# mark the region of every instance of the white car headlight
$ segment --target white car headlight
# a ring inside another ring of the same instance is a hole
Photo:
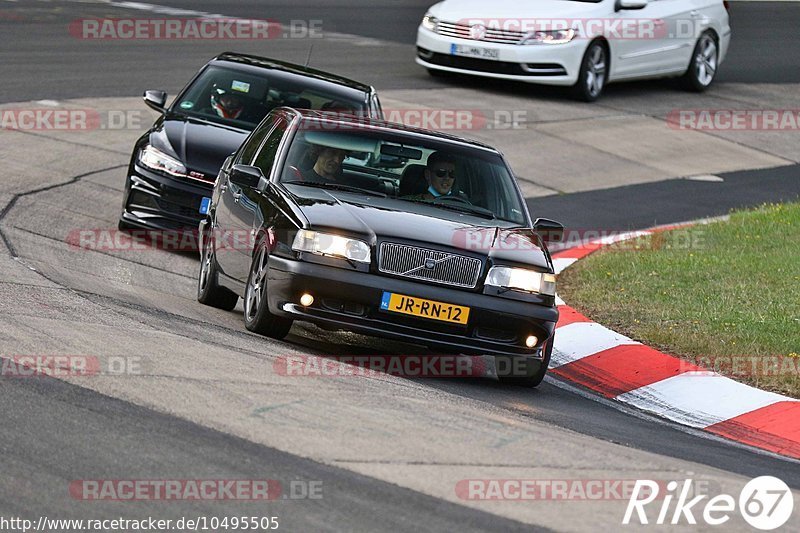
[[[498,266],[491,268],[487,277],[485,284],[490,286],[541,294],[550,296],[554,296],[556,291],[556,278],[554,274],[538,272],[526,269]]]
[[[571,42],[577,34],[576,30],[572,29],[559,29],[555,30],[545,30],[532,32],[523,42],[522,44],[528,45],[545,44],[565,44]]]
[[[297,251],[337,257],[359,262],[366,263],[370,263],[370,248],[365,242],[336,235],[307,230],[300,230],[293,241],[292,250]]]
[[[424,15],[422,22],[422,26],[431,31],[435,32],[438,24],[438,19],[429,12]]]
[[[141,164],[146,167],[160,172],[179,177],[186,177],[188,176],[186,167],[181,162],[174,158],[149,145],[140,151],[138,159]]]

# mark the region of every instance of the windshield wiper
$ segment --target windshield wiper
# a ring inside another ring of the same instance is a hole
[[[429,201],[417,199],[402,198],[403,200],[418,203],[424,204],[449,210],[477,215],[492,220],[497,218],[493,212],[487,209],[478,206],[458,203],[452,203],[448,204],[440,203],[436,203]]]
[[[328,182],[320,182],[296,180],[280,182],[285,185],[290,184],[314,187],[325,189],[330,189],[351,192],[358,192],[370,195],[373,195],[386,198],[387,194],[381,192],[343,184]]]

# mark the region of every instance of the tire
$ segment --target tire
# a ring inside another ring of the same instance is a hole
[[[509,385],[528,388],[534,388],[540,385],[546,375],[551,357],[555,334],[548,340],[544,350],[544,357],[538,369],[534,371],[532,363],[534,361],[531,357],[525,361],[524,376],[500,376],[499,378],[502,383]],[[504,360],[511,364],[513,360],[519,358],[508,357],[504,357]]]
[[[688,90],[694,92],[704,92],[710,87],[716,77],[716,73],[719,65],[719,48],[717,40],[714,34],[710,31],[706,31],[700,36],[692,54],[689,66],[681,80],[684,87]]]
[[[238,295],[226,288],[222,287],[218,284],[218,266],[216,260],[213,243],[213,238],[208,231],[203,240],[203,247],[201,256],[200,269],[198,276],[197,298],[199,302],[205,305],[229,311],[234,309],[239,299]]]
[[[588,102],[594,102],[601,96],[607,82],[609,67],[609,54],[606,46],[601,40],[596,40],[591,43],[587,49],[582,60],[577,82],[572,88],[573,97],[581,101]]]
[[[118,222],[118,230],[127,232],[136,228],[132,225],[128,223],[121,219],[119,219]]]
[[[244,311],[245,327],[250,331],[275,339],[283,339],[288,333],[292,325],[293,320],[271,314],[269,310],[267,286],[268,280],[268,263],[269,253],[266,239],[261,238],[256,246],[247,282],[244,303]]]
[[[453,73],[446,71],[430,68],[425,69],[431,77],[438,78],[448,78],[453,76]]]

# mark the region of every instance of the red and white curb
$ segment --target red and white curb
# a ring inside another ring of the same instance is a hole
[[[735,441],[785,456],[800,459],[800,401],[788,397],[754,388],[661,352],[633,340],[590,320],[557,298],[560,314],[550,366],[550,373],[571,381],[609,398],[689,427],[698,428]],[[600,240],[552,254],[557,274],[580,259],[609,244],[661,231],[666,228],[650,231],[640,231]]]

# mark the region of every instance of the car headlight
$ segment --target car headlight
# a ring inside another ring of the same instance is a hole
[[[186,167],[178,160],[164,153],[150,145],[140,151],[138,159],[143,166],[156,171],[179,177],[186,177],[188,176]]]
[[[565,44],[571,42],[575,37],[577,33],[575,29],[560,29],[556,30],[545,30],[532,32],[523,42],[522,44],[528,45],[545,44]]]
[[[438,19],[430,13],[426,13],[422,21],[422,26],[431,31],[435,32],[438,25]]]
[[[354,261],[365,263],[370,263],[370,248],[365,242],[336,235],[307,230],[300,230],[293,241],[292,250],[302,252],[308,252],[322,255],[338,257]]]
[[[554,296],[556,291],[556,279],[554,274],[537,272],[530,270],[518,268],[496,266],[491,268],[487,277],[485,284],[490,286],[541,294],[550,296]]]

